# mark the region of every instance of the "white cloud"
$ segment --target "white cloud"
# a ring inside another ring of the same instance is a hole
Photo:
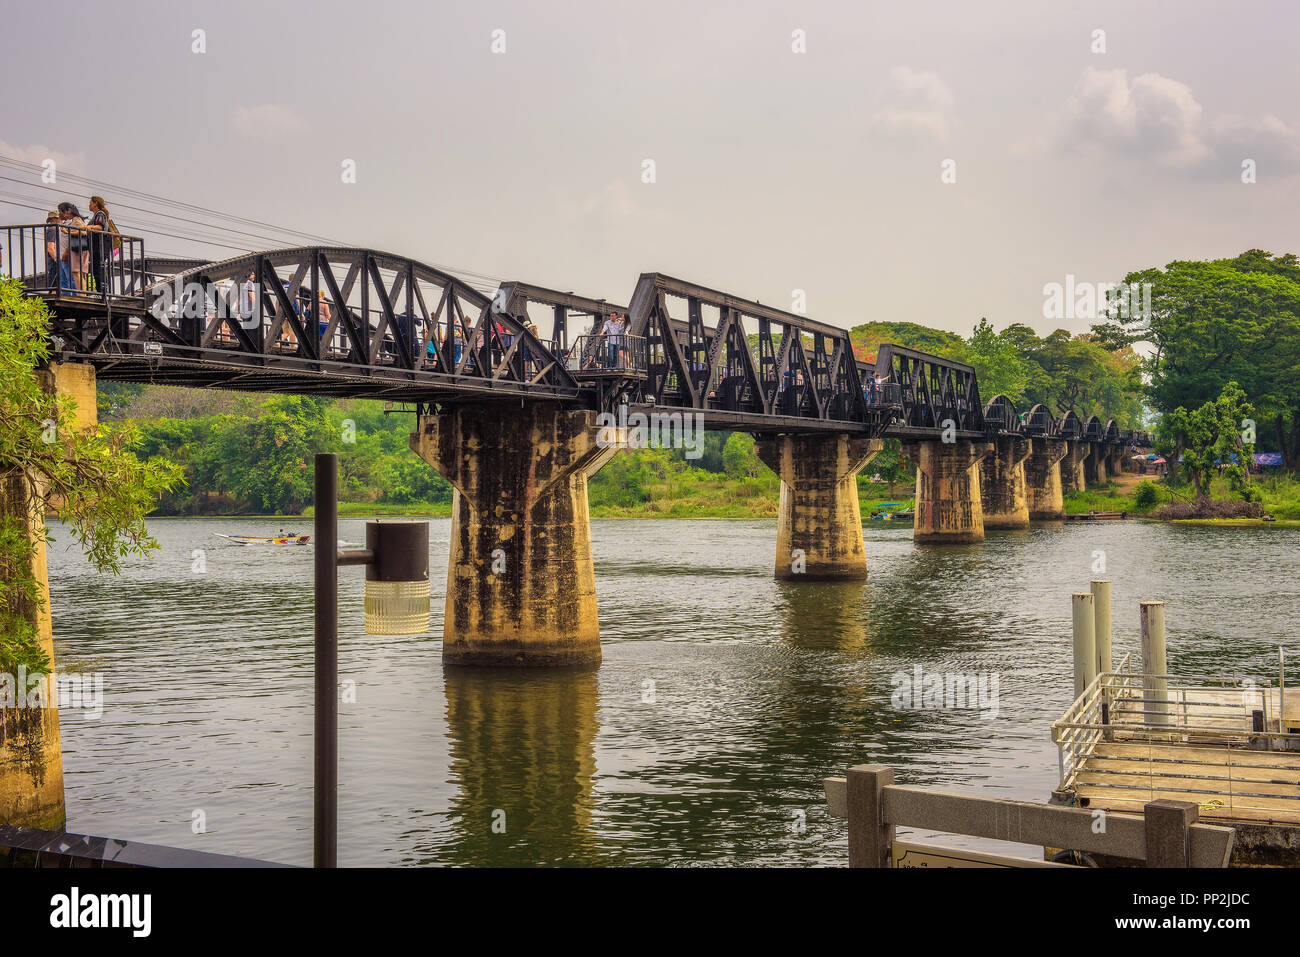
[[[264,139],[274,139],[286,134],[302,132],[308,127],[305,120],[289,108],[275,104],[263,104],[252,107],[236,106],[233,118],[233,125],[238,132],[249,137]]]
[[[1066,144],[1073,148],[1096,146],[1132,155],[1149,156],[1163,165],[1174,167],[1194,166],[1210,157],[1212,151],[1202,138],[1202,109],[1189,87],[1182,83],[1154,73],[1141,74],[1130,81],[1125,69],[1103,71],[1089,68],[1083,74],[1078,93],[1067,102]]]
[[[67,153],[52,149],[42,144],[38,144],[27,147],[19,147],[0,139],[0,156],[37,166],[44,167],[46,160],[52,160],[56,163],[55,174],[64,171],[85,176],[86,156],[84,152]],[[39,173],[34,173],[34,182],[39,182]]]
[[[891,134],[927,136],[942,140],[948,138],[954,125],[955,98],[940,76],[934,71],[914,70],[906,65],[892,68],[884,100],[871,119],[871,126]]]
[[[1235,166],[1245,159],[1253,159],[1259,166],[1262,175],[1267,175],[1272,170],[1287,172],[1300,169],[1300,133],[1273,115],[1252,116],[1226,114],[1213,122],[1210,135],[1218,152]]]
[[[1103,71],[1089,68],[1083,73],[1077,93],[1068,100],[1062,146],[1072,150],[1098,149],[1148,159],[1173,169],[1221,168],[1224,161],[1248,157],[1267,161],[1284,170],[1300,168],[1300,134],[1271,114],[1260,116],[1225,115],[1209,121],[1189,85],[1155,73],[1142,74],[1130,80],[1125,69]]]

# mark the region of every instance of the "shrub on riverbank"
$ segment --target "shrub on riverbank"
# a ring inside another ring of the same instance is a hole
[[[1188,502],[1172,502],[1163,506],[1154,514],[1162,520],[1263,518],[1265,511],[1259,504],[1252,502],[1206,499],[1201,499]]]
[[[1143,505],[1138,503],[1135,494],[1125,494],[1116,483],[1109,483],[1105,486],[1095,487],[1082,492],[1066,492],[1063,496],[1064,509],[1067,514],[1083,514],[1091,511],[1104,512],[1127,512],[1131,514],[1143,514],[1151,511],[1159,502]]]
[[[1140,481],[1128,495],[1120,493],[1114,484],[1081,492],[1065,493],[1065,506],[1068,513],[1081,513],[1091,511],[1126,511],[1132,514],[1147,514],[1163,520],[1250,518],[1269,514],[1278,519],[1300,519],[1300,480],[1290,475],[1256,476],[1248,487],[1251,501],[1242,501],[1240,493],[1234,494],[1225,480],[1216,477],[1208,486],[1208,496],[1198,508],[1194,490],[1190,485],[1170,486],[1164,482]]]

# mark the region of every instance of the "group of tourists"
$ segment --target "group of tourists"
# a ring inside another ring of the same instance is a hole
[[[872,406],[884,403],[881,400],[882,388],[884,381],[883,377],[878,374],[874,374],[866,376],[863,385],[863,394],[867,405]]]
[[[111,219],[104,198],[93,195],[89,201],[89,215],[84,218],[77,205],[68,201],[61,202],[47,216],[44,235],[46,266],[46,284],[49,288],[77,292],[99,292],[106,289],[109,263],[120,248],[119,232]]]

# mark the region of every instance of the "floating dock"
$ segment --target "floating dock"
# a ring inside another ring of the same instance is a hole
[[[1288,689],[1262,686],[1249,679],[1133,672],[1127,655],[1118,670],[1097,675],[1051,730],[1060,753],[1060,785],[1053,795],[1053,802],[1123,814],[1140,813],[1147,802],[1162,799],[1196,802],[1201,821],[1233,825],[1238,830],[1233,865],[1300,865],[1300,689]]]

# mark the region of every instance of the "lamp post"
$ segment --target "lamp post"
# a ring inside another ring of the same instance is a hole
[[[429,628],[428,531],[427,522],[367,521],[365,549],[339,550],[337,525],[338,459],[334,453],[316,454],[314,487],[315,592],[314,863],[317,868],[337,867],[338,701],[338,567],[346,565],[366,565],[365,621],[367,634],[425,634]]]

